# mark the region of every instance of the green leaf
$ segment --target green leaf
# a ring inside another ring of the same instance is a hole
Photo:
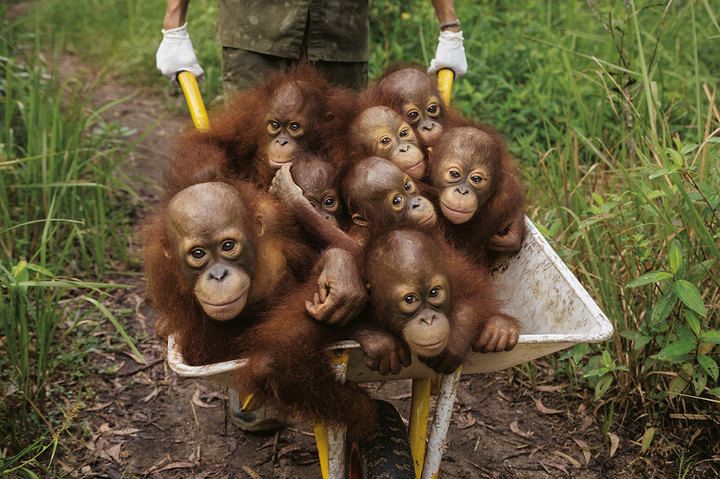
[[[674,288],[669,288],[663,295],[654,306],[652,311],[651,322],[653,331],[658,331],[662,330],[658,327],[658,323],[665,321],[672,311],[677,301],[677,294]]]
[[[702,342],[714,344],[720,344],[720,330],[708,330],[701,333],[699,337]]]
[[[675,282],[675,289],[678,296],[683,303],[689,308],[702,316],[706,316],[707,312],[701,296],[696,286],[685,280],[679,280]]]
[[[663,168],[659,169],[648,177],[650,179],[654,179],[659,177],[668,175],[676,171],[675,170],[675,169],[673,169]]]
[[[679,152],[673,149],[667,148],[666,147],[666,151],[674,165],[679,168],[682,167],[683,163],[683,159]]]
[[[683,254],[678,241],[673,241],[670,247],[668,258],[670,269],[673,275],[677,274],[680,269],[682,265],[683,259]]]
[[[668,390],[669,394],[669,398],[672,399],[677,396],[677,394],[681,393],[687,386],[687,381],[679,376],[677,376],[670,382]]]
[[[645,431],[642,437],[641,442],[641,452],[644,453],[648,451],[652,443],[655,431],[655,427],[648,427]]]
[[[719,371],[720,373],[717,363],[710,357],[706,355],[698,355],[697,360],[698,362],[707,373],[714,381],[718,381]]]
[[[692,311],[688,309],[684,309],[683,314],[690,329],[696,336],[700,336],[701,326],[700,322]]]
[[[696,342],[691,340],[678,340],[666,346],[657,354],[657,358],[660,360],[675,362],[682,360],[685,355],[696,348]]]
[[[720,397],[720,387],[715,387],[717,388],[713,388],[708,391],[711,394]]]
[[[692,152],[697,149],[699,145],[695,143],[688,143],[684,145],[683,144],[681,151],[682,155],[686,155]]]
[[[589,349],[589,343],[580,343],[570,349],[561,355],[560,360],[571,359],[578,365],[582,359],[585,355]]]
[[[678,324],[675,329],[675,331],[678,340],[690,340],[695,342],[695,334],[687,327],[681,324]]]
[[[696,395],[700,395],[703,391],[707,383],[707,375],[702,369],[698,368],[694,373],[692,378],[693,386]]]
[[[602,362],[603,366],[604,366],[609,369],[609,370],[613,368],[614,364],[614,362],[610,353],[606,348],[602,353]]]
[[[595,390],[595,399],[598,400],[606,393],[612,384],[614,379],[612,375],[608,374],[608,375],[602,377],[596,385]]]
[[[642,349],[652,340],[652,336],[648,336],[640,335],[635,340],[632,347],[633,350],[638,351]]]
[[[647,273],[629,282],[627,285],[628,288],[633,288],[670,279],[673,277],[672,274],[664,271],[658,271],[654,272]]]

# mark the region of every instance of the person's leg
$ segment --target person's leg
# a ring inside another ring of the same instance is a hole
[[[332,62],[319,60],[314,63],[318,70],[322,72],[330,83],[334,85],[351,88],[357,90],[362,90],[367,86],[368,62]]]
[[[253,86],[263,80],[268,72],[285,69],[290,65],[291,60],[281,57],[254,52],[246,50],[227,47],[223,47],[222,58],[222,66],[223,88],[225,97],[238,90],[245,89]]]

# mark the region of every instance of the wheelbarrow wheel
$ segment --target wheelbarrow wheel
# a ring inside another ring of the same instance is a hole
[[[408,437],[407,430],[399,414],[393,405],[385,401],[376,400],[378,411],[378,418],[376,431],[365,441],[361,443],[353,444],[350,457],[349,479],[414,479],[415,475]]]

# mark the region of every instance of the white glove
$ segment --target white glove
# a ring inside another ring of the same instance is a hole
[[[435,57],[431,62],[430,66],[427,71],[428,74],[434,74],[439,70],[445,68],[452,69],[456,77],[464,75],[467,71],[467,61],[463,44],[463,37],[462,32],[442,31],[439,37]]]
[[[182,71],[188,71],[199,78],[204,74],[203,70],[199,64],[190,39],[187,29],[187,23],[179,27],[166,30],[162,29],[163,38],[156,53],[156,66],[164,76],[168,77],[171,81],[175,81],[178,73]]]

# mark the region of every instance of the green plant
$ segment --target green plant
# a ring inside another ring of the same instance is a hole
[[[0,460],[0,475],[8,469],[31,476],[30,470],[39,454],[58,441],[57,430],[50,434],[52,440],[43,439],[58,415],[55,404],[49,400],[47,392],[51,375],[64,365],[63,344],[57,340],[78,324],[64,321],[82,311],[90,310],[110,321],[138,357],[142,357],[118,320],[102,303],[111,291],[123,286],[101,280],[106,272],[119,270],[127,259],[126,248],[134,208],[132,192],[116,169],[126,153],[122,144],[102,128],[98,130],[100,110],[88,112],[76,93],[61,84],[39,59],[32,36],[21,34],[6,24],[0,24],[0,217],[0,408],[0,435],[3,439],[3,451],[12,457]]]

